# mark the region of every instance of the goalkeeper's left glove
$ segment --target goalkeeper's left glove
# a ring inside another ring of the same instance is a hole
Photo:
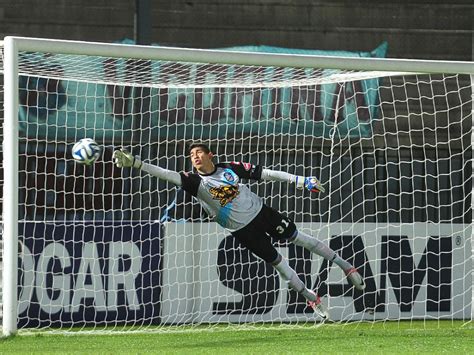
[[[129,167],[133,167],[139,169],[140,169],[142,165],[142,162],[138,156],[134,156],[130,153],[124,150],[116,150],[113,154],[113,160],[115,165],[119,168]]]
[[[306,177],[298,176],[296,182],[296,187],[300,189],[306,188],[308,190],[312,192],[325,192],[325,189],[321,182],[315,177]]]

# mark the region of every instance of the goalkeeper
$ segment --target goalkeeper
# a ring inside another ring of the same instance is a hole
[[[284,258],[273,245],[272,241],[289,241],[323,257],[339,266],[356,289],[363,290],[365,285],[362,277],[350,263],[343,259],[333,250],[313,237],[299,230],[291,219],[263,203],[262,199],[255,194],[245,185],[240,183],[240,179],[268,180],[295,183],[298,189],[305,188],[313,192],[324,192],[324,188],[317,178],[297,176],[285,172],[269,170],[257,165],[234,162],[213,164],[213,154],[207,145],[194,142],[189,149],[191,163],[198,173],[180,173],[142,162],[140,158],[122,150],[116,150],[113,155],[114,162],[118,168],[132,167],[146,172],[158,178],[166,180],[178,186],[195,197],[213,220],[226,229],[244,246],[256,255],[272,265],[292,289],[304,296],[314,311],[324,318],[326,317],[318,296],[314,291],[309,290]]]

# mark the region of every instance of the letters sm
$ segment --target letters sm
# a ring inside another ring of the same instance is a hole
[[[470,317],[472,299],[470,274],[465,271],[471,269],[471,226],[465,225],[423,223],[401,224],[367,223],[363,224],[337,223],[330,224],[302,223],[298,227],[325,242],[356,266],[365,277],[367,286],[364,291],[358,291],[351,287],[340,269],[324,259],[290,243],[277,246],[282,254],[288,258],[290,264],[310,287],[316,290],[330,310],[332,320],[346,320],[402,318],[457,318]],[[198,308],[186,317],[187,322],[203,321],[208,322],[221,321],[238,322],[312,320],[315,316],[305,305],[305,300],[282,281],[272,267],[239,246],[231,235],[214,223],[166,223],[165,228],[163,266],[163,289],[162,320],[166,322],[177,322],[192,306],[182,300],[199,299]],[[183,254],[178,266],[174,253]],[[191,274],[185,270],[195,270]]]

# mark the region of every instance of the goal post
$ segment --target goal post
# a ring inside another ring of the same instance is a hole
[[[16,41],[12,38],[5,38],[4,45],[4,103],[3,150],[4,184],[3,189],[3,221],[2,225],[3,233],[2,237],[3,241],[2,293],[3,301],[3,335],[8,336],[17,332],[17,308],[18,304],[17,297],[18,253],[18,196],[16,192],[18,188],[18,77],[18,49]]]
[[[190,170],[185,146],[192,140],[205,140],[222,158],[266,166],[297,174],[318,175],[327,186],[328,194],[314,197],[286,184],[251,182],[249,186],[270,205],[286,213],[304,230],[324,241],[358,266],[369,283],[366,292],[353,291],[331,264],[301,249],[285,245],[278,246],[308,285],[318,288],[335,321],[427,319],[472,320],[472,145],[472,62],[418,60],[251,53],[232,51],[171,48],[13,37],[5,37],[3,52],[4,99],[3,154],[3,335],[13,335],[21,328],[70,330],[76,328],[162,330],[169,326],[227,323],[308,324],[319,320],[307,310],[301,296],[288,291],[271,268],[244,250],[227,233],[204,215],[197,205],[174,186],[133,171],[115,169],[111,163],[112,150],[124,146],[151,163],[177,171]],[[77,139],[93,138],[104,147],[102,159],[90,168],[73,162],[69,149]]]

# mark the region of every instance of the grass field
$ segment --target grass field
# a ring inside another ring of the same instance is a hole
[[[240,354],[325,353],[433,353],[474,354],[474,323],[431,321],[433,322],[409,322],[369,323],[295,327],[264,326],[246,330],[233,330],[227,326],[223,329],[216,327],[209,331],[154,333],[137,334],[137,333],[126,334],[90,335],[33,335],[5,338],[0,340],[0,353],[59,353],[63,354],[78,353],[90,354],[101,353],[109,354],[118,353],[128,354],[135,353],[228,354]]]

